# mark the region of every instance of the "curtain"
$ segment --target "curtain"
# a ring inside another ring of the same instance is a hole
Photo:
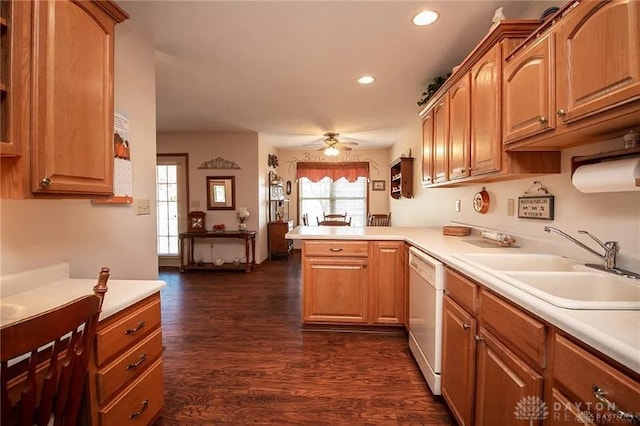
[[[344,177],[349,182],[355,182],[358,177],[362,177],[369,178],[369,162],[364,162],[297,162],[296,179],[304,177],[308,178],[312,182],[317,182],[326,177],[331,178],[334,182],[340,178]]]

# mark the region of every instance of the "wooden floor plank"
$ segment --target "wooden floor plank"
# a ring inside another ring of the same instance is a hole
[[[390,334],[366,334],[319,331],[301,331],[300,257],[296,253],[291,259],[264,262],[250,274],[234,272],[160,272],[160,278],[169,284],[162,292],[162,319],[163,323],[165,407],[155,426],[219,424],[339,425],[455,425],[441,398],[432,396],[408,349],[406,336]]]

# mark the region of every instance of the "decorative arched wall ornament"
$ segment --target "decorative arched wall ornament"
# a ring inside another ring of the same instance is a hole
[[[205,162],[200,165],[197,169],[240,169],[240,167],[236,162],[226,160],[221,157],[216,157],[216,158]]]

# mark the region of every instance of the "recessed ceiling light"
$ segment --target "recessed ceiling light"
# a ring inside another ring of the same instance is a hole
[[[373,83],[375,80],[374,76],[366,75],[361,77],[357,80],[359,84],[364,84],[364,85]]]
[[[433,23],[437,20],[439,16],[437,12],[431,11],[426,9],[425,11],[418,13],[412,20],[415,25],[420,26],[425,26],[429,25]]]

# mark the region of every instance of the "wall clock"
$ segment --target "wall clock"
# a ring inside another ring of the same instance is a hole
[[[193,211],[188,213],[188,232],[206,232],[205,218],[206,216],[205,212],[199,211]]]
[[[483,186],[482,190],[476,193],[473,198],[473,207],[475,211],[479,213],[484,214],[489,210],[490,200],[488,193]]]

